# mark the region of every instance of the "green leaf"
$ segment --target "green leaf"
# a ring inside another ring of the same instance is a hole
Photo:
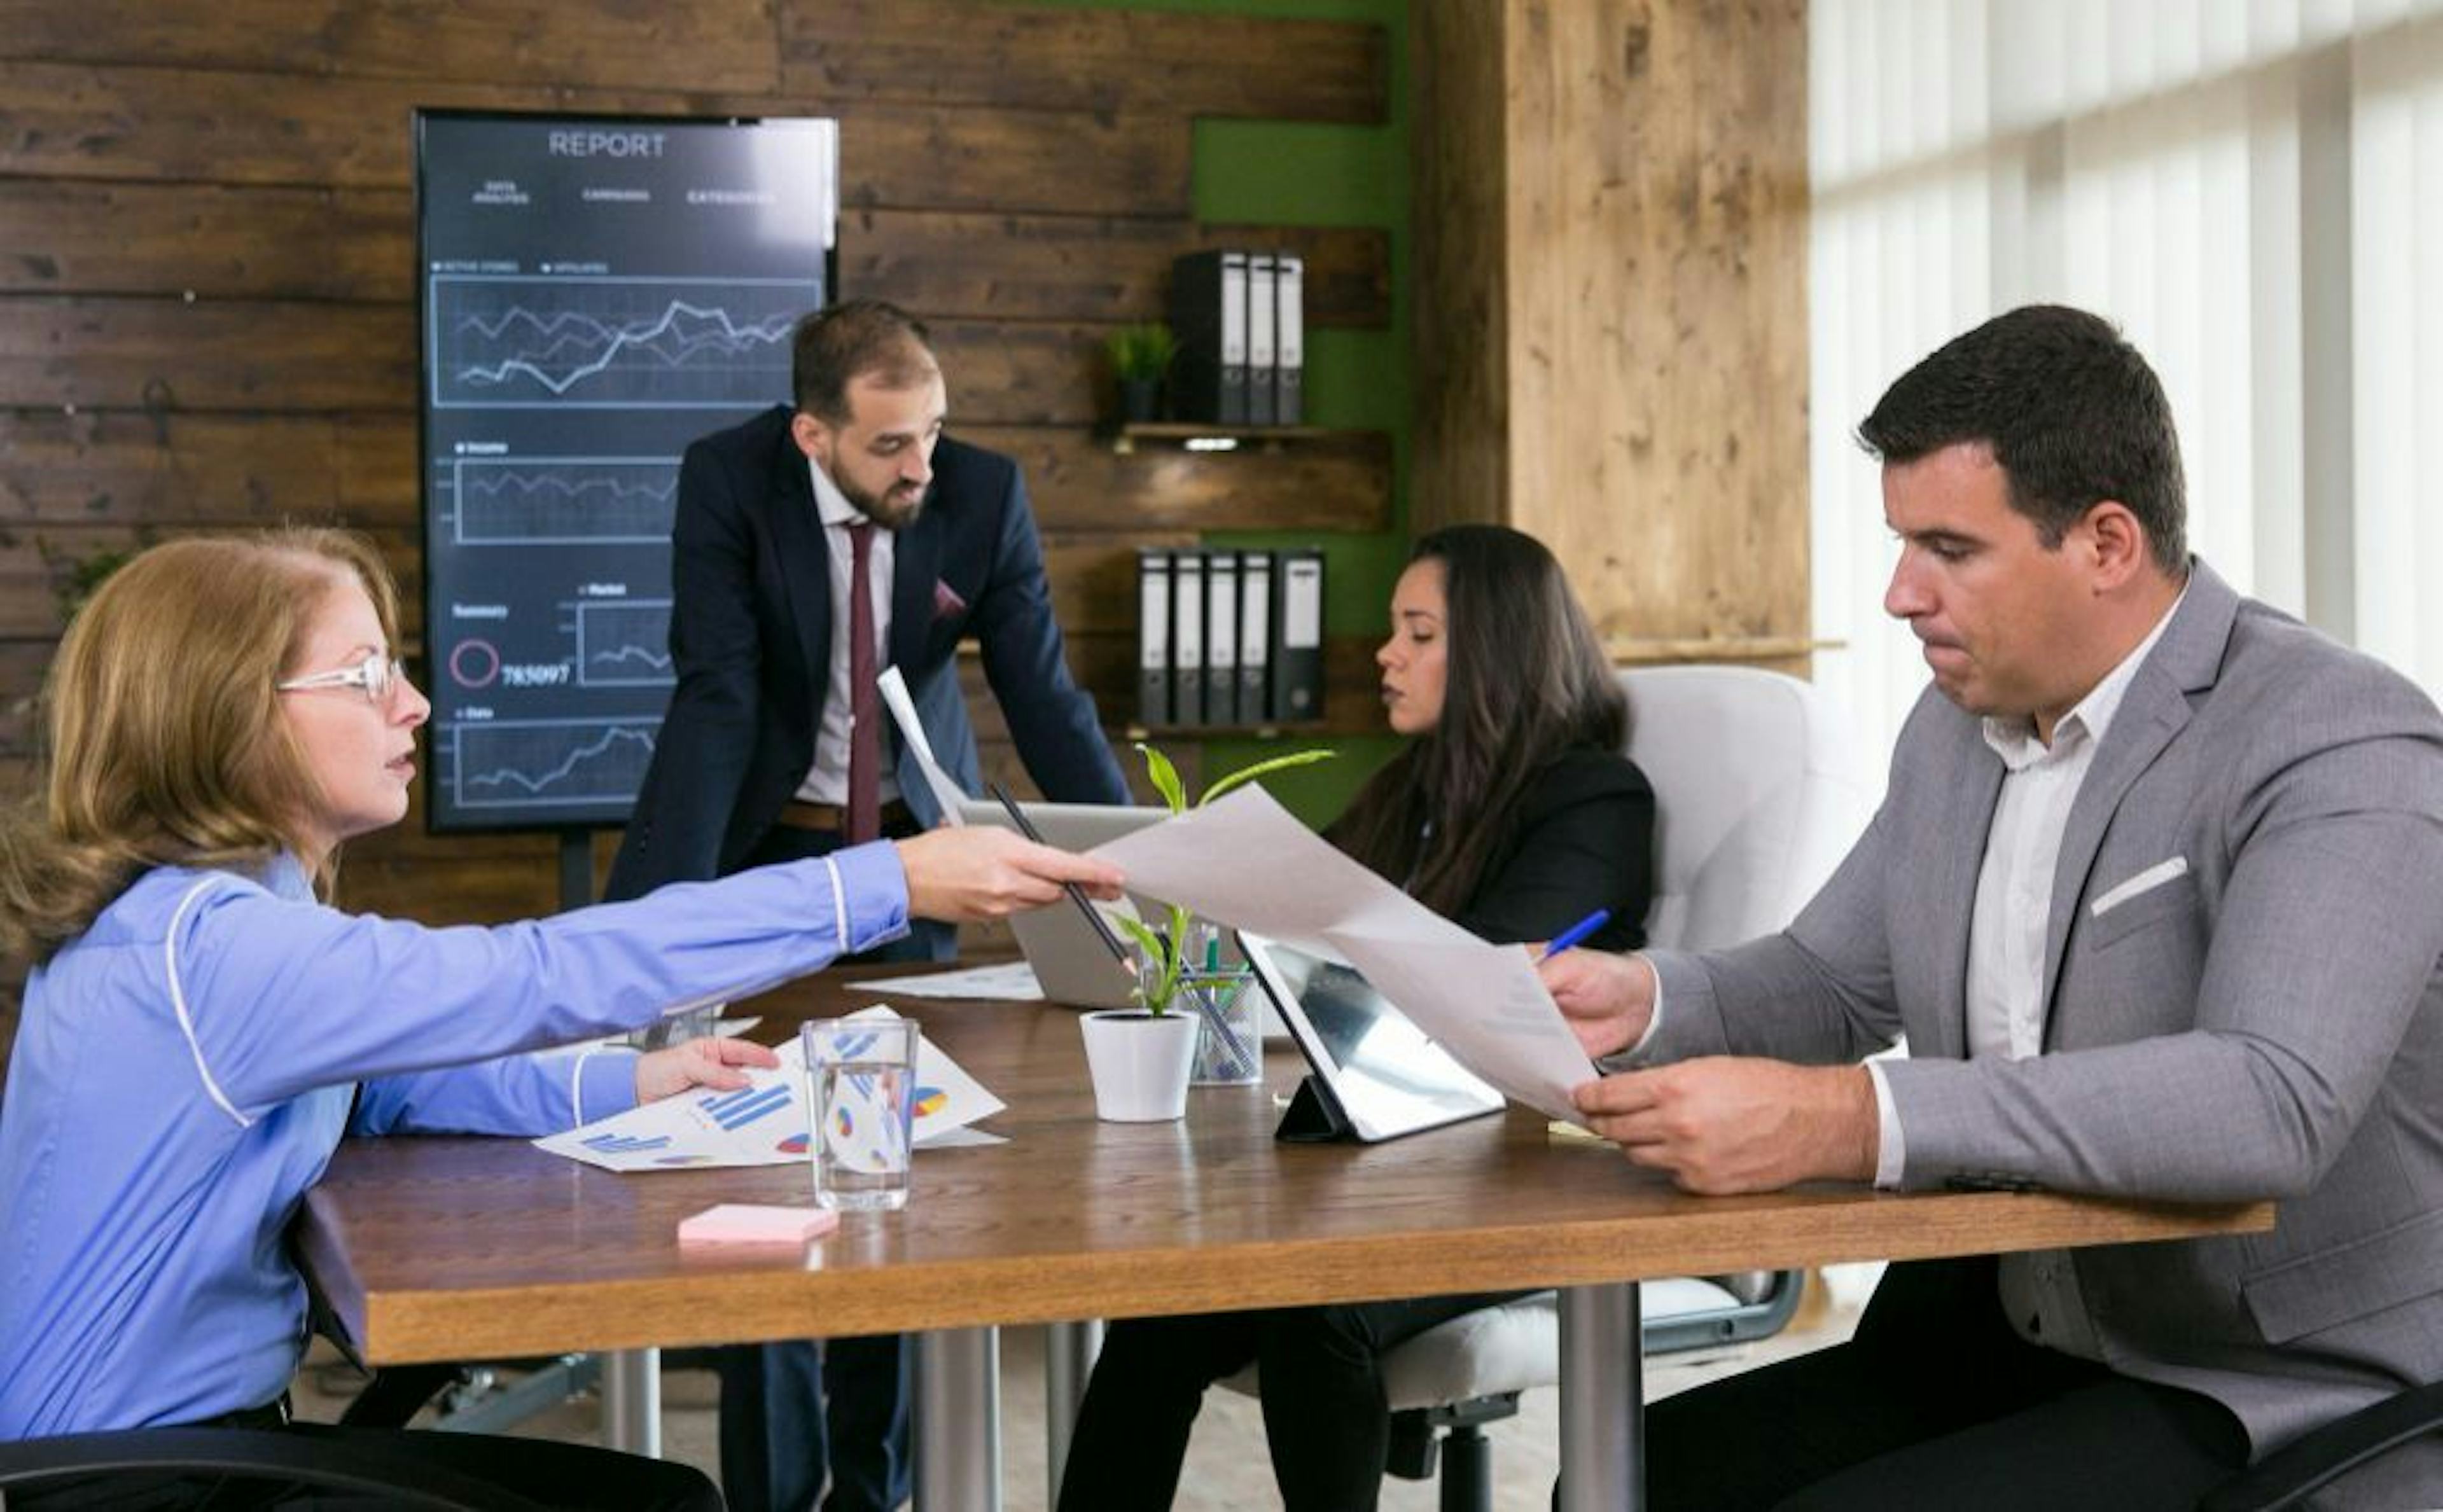
[[[1165,944],[1158,935],[1139,919],[1126,916],[1116,916],[1111,920],[1128,934],[1143,952],[1148,963],[1162,964],[1166,955]]]
[[[1337,752],[1318,749],[1286,755],[1267,759],[1223,776],[1213,783],[1199,801],[1198,808],[1207,805],[1224,792],[1274,772],[1309,765],[1334,757]]]
[[[1188,807],[1184,786],[1175,766],[1161,751],[1145,742],[1136,742],[1136,749],[1145,756],[1149,779],[1173,813],[1185,812]]]

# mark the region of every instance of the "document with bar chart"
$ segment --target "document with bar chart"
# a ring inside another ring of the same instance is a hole
[[[696,1090],[531,1141],[540,1149],[618,1173],[765,1165],[807,1161],[810,1102],[801,1043],[793,1038],[778,1050],[782,1064],[776,1069],[749,1069],[749,1085],[731,1091]],[[922,1039],[918,1049],[912,1144],[919,1149],[997,1141],[968,1127],[1006,1106],[929,1039]],[[888,1007],[874,1007],[852,1017],[896,1016]]]
[[[642,780],[676,675],[670,647],[670,544],[682,454],[689,442],[790,398],[790,336],[796,320],[832,297],[838,216],[838,125],[834,119],[660,119],[424,112],[416,118],[427,685],[432,696],[426,812],[433,829],[562,829],[624,823]]]

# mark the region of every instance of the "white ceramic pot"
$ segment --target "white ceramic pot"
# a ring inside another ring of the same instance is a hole
[[[1200,1024],[1193,1013],[1175,1011],[1157,1016],[1138,1009],[1089,1012],[1079,1018],[1099,1118],[1111,1121],[1164,1121],[1183,1117]]]

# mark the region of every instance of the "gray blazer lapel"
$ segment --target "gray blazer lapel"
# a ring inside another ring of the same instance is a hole
[[[2057,1017],[2051,1011],[2066,939],[2105,832],[2130,789],[2191,719],[2191,696],[2214,683],[2239,607],[2238,595],[2201,560],[2194,558],[2186,596],[2161,638],[2136,673],[2084,780],[2067,819],[2054,876],[2048,914],[2042,1000],[2047,1006],[2047,1039],[2049,1043]]]
[[[780,570],[805,664],[812,728],[818,729],[829,683],[830,592],[827,540],[813,494],[808,459],[783,435],[783,461],[777,466],[770,504],[773,514],[773,534],[780,558]]]

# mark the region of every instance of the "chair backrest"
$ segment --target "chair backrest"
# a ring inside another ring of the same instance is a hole
[[[1779,673],[1731,665],[1634,667],[1618,674],[1629,704],[1630,732],[1624,750],[1650,780],[1657,796],[1656,875],[1646,931],[1653,944],[1682,949],[1717,949],[1783,928],[1820,886],[1857,837],[1871,811],[1871,798],[1843,720],[1825,695],[1809,683]]]

